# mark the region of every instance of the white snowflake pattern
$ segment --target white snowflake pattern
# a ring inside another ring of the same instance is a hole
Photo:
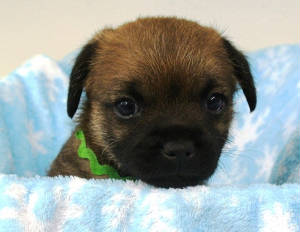
[[[280,203],[275,203],[272,209],[265,210],[262,215],[263,224],[260,230],[260,232],[271,232],[269,231],[276,232],[294,232],[298,231],[299,228],[296,224],[292,223],[292,217],[291,213],[285,210],[284,209]]]
[[[171,194],[165,193],[158,189],[153,189],[147,195],[143,202],[145,202],[142,204],[147,204],[148,208],[147,215],[144,216],[142,220],[142,228],[147,228],[147,230],[152,231],[164,231],[175,232],[178,230],[170,224],[165,222],[171,222],[174,217],[174,212],[173,210],[162,206],[167,205],[166,201],[170,198]]]
[[[46,154],[47,152],[45,148],[40,143],[40,142],[44,135],[44,132],[40,131],[36,131],[34,130],[33,121],[31,120],[26,123],[27,132],[28,130],[27,138],[30,144],[32,149],[36,152],[42,154]]]
[[[48,92],[49,100],[53,103],[56,99],[56,94],[59,90],[58,85],[57,87],[56,81],[58,80],[62,81],[64,89],[65,88],[66,88],[68,84],[68,79],[66,75],[59,67],[56,63],[49,58],[43,55],[38,55],[26,62],[26,63],[16,70],[17,71],[15,72],[24,77],[34,75],[34,76],[46,78],[47,79],[44,79],[46,87],[45,88]],[[42,72],[45,75],[41,75]]]
[[[2,80],[0,80],[1,88],[0,95],[0,99],[4,101],[6,103],[13,103],[17,98],[18,104],[23,105],[25,105],[25,100],[23,94],[24,93],[23,89],[23,85],[15,78],[11,78],[7,77]],[[13,89],[13,93],[12,95],[12,91]]]
[[[278,152],[278,148],[279,147],[275,146],[272,148],[271,149],[269,145],[265,145],[263,155],[262,157],[257,157],[256,164],[259,168],[258,167],[258,172],[255,177],[255,179],[263,178],[265,179],[269,178],[271,172],[275,162]]]
[[[270,108],[267,108],[255,121],[254,118],[254,114],[246,115],[244,115],[243,119],[243,123],[242,127],[238,128],[237,123],[233,123],[232,130],[231,128],[231,133],[233,138],[233,142],[228,145],[231,147],[235,147],[239,153],[243,152],[245,147],[248,143],[253,142],[258,138],[261,133],[261,130],[259,130],[264,124],[266,119],[270,112]]]
[[[38,232],[49,231],[56,231],[58,232],[63,231],[63,227],[66,222],[71,219],[76,219],[82,215],[82,208],[78,205],[74,204],[71,199],[73,193],[77,191],[85,183],[79,178],[73,178],[69,183],[69,191],[64,195],[62,186],[58,186],[54,187],[53,193],[55,197],[55,201],[53,203],[55,210],[53,218],[50,220],[41,220],[35,215],[34,210],[35,207],[38,202],[40,197],[45,197],[39,195],[35,192],[29,193],[27,189],[24,185],[20,184],[12,184],[7,187],[5,194],[15,200],[17,204],[16,207],[5,207],[0,210],[0,219],[16,219],[20,224],[23,228],[25,232],[30,232],[34,231]]]
[[[101,214],[106,216],[107,217],[108,215],[112,215],[110,222],[111,230],[117,230],[121,228],[125,228],[123,227],[128,224],[128,215],[136,201],[137,198],[140,194],[142,188],[141,187],[142,185],[138,186],[136,187],[138,188],[133,188],[131,193],[130,194],[122,192],[114,194],[110,200],[103,206],[101,210]],[[127,185],[131,185],[132,188],[132,183],[129,182],[125,184]],[[128,188],[123,188],[126,189]]]
[[[43,226],[38,223],[36,218],[33,212],[32,211],[33,207],[32,205],[36,203],[37,198],[36,194],[32,194],[29,198],[27,203],[25,197],[28,192],[28,191],[24,185],[18,184],[12,184],[6,189],[5,194],[9,196],[17,202],[17,207],[5,207],[0,210],[0,219],[17,219],[20,224],[23,225],[24,231],[28,232],[31,231],[42,231]]]
[[[286,120],[283,126],[283,136],[285,139],[289,139],[288,138],[295,129],[296,127],[296,123],[295,123],[297,119],[297,112],[295,112],[291,114]]]
[[[266,51],[266,56],[262,57],[257,60],[257,65],[260,75],[261,73],[262,78],[265,78],[271,81],[272,83],[267,85],[263,91],[267,94],[275,94],[280,88],[287,79],[283,77],[287,77],[291,69],[291,65],[290,53],[288,52],[288,48],[283,46],[279,49],[273,48],[275,49],[269,49],[267,53]]]
[[[267,85],[264,90],[264,91],[268,96],[268,94],[272,95],[277,93],[281,88],[286,80],[284,77],[284,76],[288,76],[288,73],[291,69],[291,63],[285,63],[281,68],[280,70],[273,70],[269,75],[269,80],[272,81],[272,84]]]

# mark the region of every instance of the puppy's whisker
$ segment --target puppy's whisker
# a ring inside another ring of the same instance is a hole
[[[245,149],[241,150],[237,149],[234,147],[230,148],[224,148],[222,151],[222,156],[228,156],[235,159],[239,158],[239,157],[248,159],[249,160],[252,162],[256,161],[255,160],[251,155],[249,155],[248,149]],[[255,151],[254,149],[253,151]]]
[[[226,168],[225,164],[221,161],[219,161],[217,170],[221,172],[225,175],[228,176],[228,170]]]

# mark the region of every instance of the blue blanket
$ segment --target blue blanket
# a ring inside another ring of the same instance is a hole
[[[99,231],[103,232],[114,231],[161,231],[165,232],[186,231],[231,231],[241,232],[245,231],[288,232],[295,232],[300,230],[300,206],[299,202],[300,190],[299,186],[294,184],[287,184],[280,187],[272,185],[252,185],[248,187],[212,187],[200,186],[183,189],[162,189],[152,187],[141,182],[102,180],[86,180],[75,177],[57,178],[40,177],[30,178],[23,178],[5,175],[0,177],[0,231],[56,232],[61,231]]]
[[[235,109],[237,113],[230,132],[230,143],[224,148],[219,166],[214,176],[210,179],[208,187],[198,186],[180,190],[154,188],[141,182],[101,180],[85,180],[78,178],[59,177],[53,178],[44,177],[50,164],[73,129],[74,124],[66,115],[66,102],[68,78],[76,52],[58,62],[44,55],[37,56],[29,60],[6,77],[0,81],[0,174],[0,231],[225,231],[300,231],[300,108],[300,48],[297,44],[269,48],[248,54],[258,91],[258,105],[254,113],[250,115],[243,94],[235,95]],[[266,183],[283,184],[279,186]]]

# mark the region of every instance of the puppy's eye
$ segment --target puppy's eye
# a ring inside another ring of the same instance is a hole
[[[210,95],[209,96],[206,102],[206,108],[213,113],[219,113],[224,109],[225,105],[225,96],[222,94],[218,93],[214,93]]]
[[[128,119],[132,117],[136,114],[138,113],[138,106],[136,102],[133,99],[129,98],[123,98],[116,101],[114,108],[114,112],[120,117],[124,119]]]

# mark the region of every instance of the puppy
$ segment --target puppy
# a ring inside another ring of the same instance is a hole
[[[85,178],[106,178],[110,175],[98,175],[91,171],[91,161],[78,156],[78,149],[82,141],[75,135],[79,131],[83,132],[86,147],[94,152],[97,162],[116,171],[120,177],[131,177],[159,187],[182,187],[203,184],[214,173],[223,147],[226,142],[230,125],[233,115],[233,96],[237,89],[237,84],[241,87],[249,105],[250,111],[254,111],[256,104],[256,91],[248,63],[243,54],[239,51],[226,39],[212,29],[187,20],[168,17],[159,17],[155,18],[142,18],[113,29],[105,29],[96,34],[82,49],[75,62],[70,79],[67,107],[68,114],[72,119],[78,107],[82,91],[86,91],[86,99],[75,130],[53,163],[48,176],[65,175],[73,175]]]

